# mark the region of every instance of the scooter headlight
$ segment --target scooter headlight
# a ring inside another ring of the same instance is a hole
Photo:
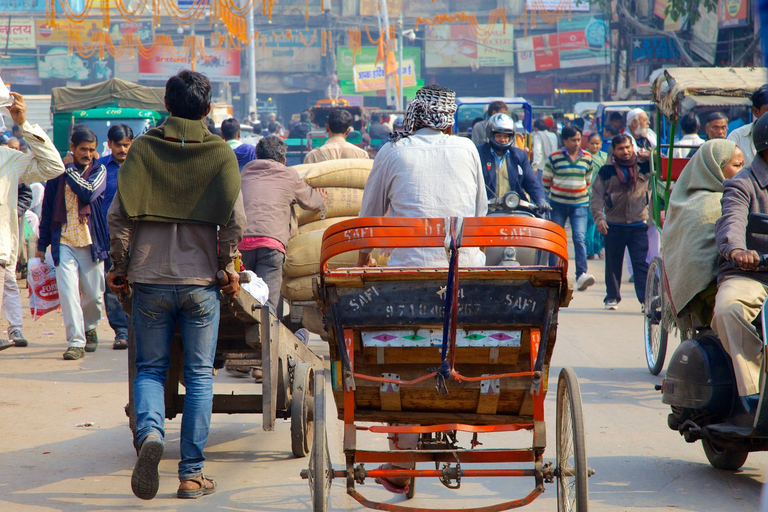
[[[513,210],[518,208],[520,201],[520,196],[514,192],[510,192],[505,196],[504,201],[506,207]]]

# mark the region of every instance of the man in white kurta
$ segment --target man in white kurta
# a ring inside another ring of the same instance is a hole
[[[386,216],[418,218],[481,217],[487,214],[487,199],[479,154],[473,142],[466,138],[450,135],[455,107],[453,91],[434,85],[422,88],[408,110],[404,124],[405,132],[384,145],[377,154],[365,188],[360,217]],[[394,249],[387,266],[410,267],[448,267],[448,262],[444,248]],[[467,247],[460,250],[460,266],[483,266],[486,258],[479,248]],[[373,263],[370,254],[360,255],[360,265]]]

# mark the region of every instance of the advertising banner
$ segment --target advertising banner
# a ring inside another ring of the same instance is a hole
[[[464,10],[469,11],[486,11],[497,8],[496,1],[480,0],[454,0],[454,5],[452,6],[450,0],[415,1],[409,2],[402,0],[387,0],[387,10],[390,21],[395,20],[401,13],[408,17],[427,16],[432,16],[443,13],[451,13]],[[379,0],[360,0],[359,14],[362,16],[378,16]],[[459,4],[467,4],[466,7]]]
[[[734,28],[739,27],[748,26],[749,22],[748,16],[749,14],[749,0],[719,0],[717,12],[718,26],[719,29]]]
[[[281,33],[279,38],[271,31],[264,31],[264,44],[262,48],[261,37],[256,46],[256,58],[257,72],[281,72],[285,73],[320,72],[322,68],[321,47],[321,34],[319,30],[292,30],[290,39],[285,33]]]
[[[227,49],[220,49],[211,60],[207,61],[200,59],[195,62],[195,70],[206,75],[211,82],[240,82],[240,53]],[[191,69],[191,61],[187,60],[176,62],[165,52],[160,51],[154,57],[146,58],[139,56],[139,75],[141,80],[156,80],[165,81],[182,69]]]
[[[35,37],[35,24],[33,18],[4,17],[0,16],[0,51],[7,49],[32,49],[36,48]]]
[[[375,64],[377,47],[362,47],[360,52],[353,60],[352,52],[349,48],[340,46],[337,51],[337,75],[342,94],[349,95],[377,96],[382,95],[385,88],[384,66],[385,62],[381,60]],[[403,70],[404,95],[411,99],[423,84],[421,77],[421,52],[419,48],[408,47],[403,50]]]
[[[426,57],[425,64],[427,68],[466,67],[478,68],[483,67],[505,67],[514,65],[514,30],[512,25],[506,25],[506,32],[503,25],[479,25],[478,32],[486,36],[479,39],[475,38],[466,24],[450,25],[445,24],[428,27],[425,51]]]
[[[151,20],[138,20],[133,22],[125,21],[113,22],[110,26],[110,34],[112,42],[116,46],[120,44],[125,36],[132,34],[138,37],[143,44],[150,44],[154,41],[153,24]]]
[[[19,51],[10,52],[9,55],[4,55],[0,63],[0,70],[6,70],[10,68],[38,68],[37,52],[34,50],[21,50]],[[2,76],[6,76],[4,72]]]
[[[68,46],[70,38],[70,31],[78,32],[81,40],[85,43],[89,42],[93,33],[101,31],[101,25],[94,21],[88,21],[81,23],[77,23],[67,20],[56,19],[55,28],[50,27],[45,19],[36,19],[36,39],[38,46]]]
[[[566,17],[557,24],[558,33],[516,39],[516,47],[518,54],[518,72],[524,73],[554,69],[572,68],[607,65],[610,63],[608,31],[607,23],[602,19],[586,16],[574,17],[569,22]]]
[[[69,54],[67,47],[54,47],[49,49],[42,50],[38,63],[38,74],[40,79],[63,79],[83,82],[91,82],[104,81],[112,78],[113,72],[107,60],[99,60],[97,55],[88,59],[84,59],[76,54]]]
[[[586,0],[526,0],[526,6],[528,10],[552,11],[589,12],[590,10],[590,3]]]
[[[681,57],[679,50],[675,41],[669,37],[639,36],[632,37],[632,49],[631,60],[633,63],[642,64],[650,63],[654,64],[659,63],[674,63],[679,61]]]
[[[691,50],[697,54],[710,64],[714,64],[717,51],[718,29],[718,12],[709,12],[704,5],[700,5],[699,10],[700,17],[693,27],[693,37],[690,43]]]

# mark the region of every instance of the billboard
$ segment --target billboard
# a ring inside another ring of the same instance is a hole
[[[337,50],[337,75],[342,94],[372,96],[383,95],[385,90],[384,67],[385,63],[381,60],[375,64],[377,47],[361,47],[361,53],[353,57],[352,51],[347,47],[339,46]],[[406,47],[403,51],[403,71],[404,95],[411,99],[423,84],[421,77],[421,52],[420,48]]]
[[[518,54],[518,72],[524,73],[554,69],[561,69],[608,65],[610,62],[608,26],[604,20],[595,17],[583,16],[579,17],[575,16],[569,21],[566,17],[557,23],[557,33],[516,39],[516,47]]]
[[[0,17],[0,51],[7,49],[32,49],[36,48],[35,37],[35,24],[33,18],[4,17]]]
[[[699,11],[700,17],[693,27],[693,37],[690,42],[690,49],[704,59],[708,63],[714,65],[717,51],[718,29],[718,13],[714,11],[710,13],[704,5],[699,5]]]
[[[681,56],[675,40],[668,37],[646,36],[636,36],[632,38],[632,45],[631,62],[638,64],[647,64],[674,63],[679,61]]]
[[[257,72],[290,72],[294,73],[311,72],[322,72],[321,43],[321,35],[319,30],[292,30],[290,39],[285,32],[279,37],[275,37],[275,33],[271,31],[263,31],[264,42],[262,46],[260,37],[256,47],[256,66]]]
[[[107,60],[99,60],[97,52],[90,58],[83,58],[76,54],[69,54],[68,47],[41,48],[38,64],[38,75],[40,79],[61,79],[90,82],[103,81],[112,78],[113,72]]]
[[[479,34],[488,33],[487,37],[480,39],[474,37],[467,24],[452,25],[444,24],[428,27],[425,50],[425,67],[431,68],[470,67],[474,68],[485,67],[505,67],[514,65],[514,30],[512,25],[507,25],[505,30],[503,25],[478,25]]]
[[[526,6],[528,10],[537,10],[573,12],[590,12],[590,4],[588,0],[526,0]]]
[[[240,53],[229,49],[222,49],[215,53],[212,59],[208,61],[200,59],[195,61],[195,70],[206,75],[211,82],[240,82]],[[143,80],[158,80],[165,81],[182,69],[191,69],[191,61],[187,59],[176,63],[166,52],[160,51],[155,56],[146,58],[139,56],[139,77]]]
[[[747,26],[749,21],[749,0],[719,0],[717,9],[718,29],[733,28]]]

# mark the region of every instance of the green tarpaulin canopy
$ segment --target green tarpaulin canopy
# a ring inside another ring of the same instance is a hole
[[[52,110],[54,114],[60,112],[70,112],[78,110],[85,110],[98,107],[112,106],[152,110],[166,112],[164,101],[165,89],[161,87],[149,87],[114,78],[107,81],[81,87],[58,87],[52,89]]]

